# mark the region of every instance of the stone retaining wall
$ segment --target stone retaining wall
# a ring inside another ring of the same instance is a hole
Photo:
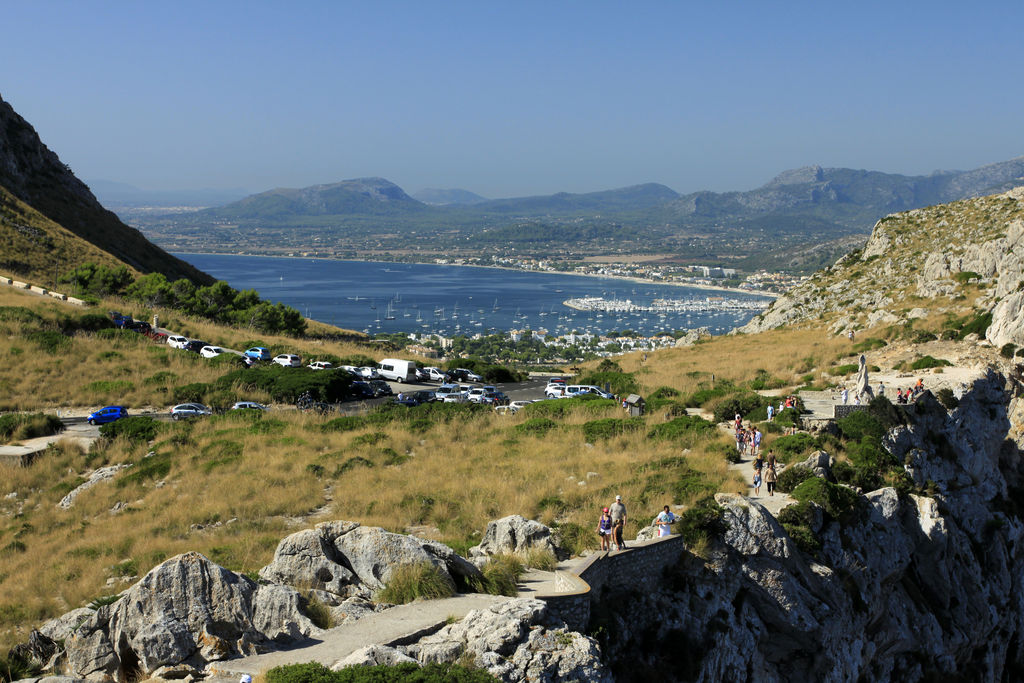
[[[551,610],[561,618],[574,630],[585,632],[588,627],[593,603],[600,600],[605,587],[627,585],[634,586],[655,585],[659,582],[665,569],[678,563],[687,550],[683,537],[677,535],[643,542],[632,542],[625,551],[596,553],[577,569],[578,577],[562,571],[556,577],[558,588],[576,588],[577,590],[550,596],[537,596],[546,602]]]
[[[62,293],[55,292],[46,288],[15,280],[6,276],[0,276],[0,283],[20,289],[24,289],[40,295],[50,296],[56,299],[80,306],[85,306],[86,302],[77,298],[68,296]]]

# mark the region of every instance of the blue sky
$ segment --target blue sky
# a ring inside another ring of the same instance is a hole
[[[0,93],[82,179],[111,179],[149,189],[298,187],[362,176],[384,176],[411,192],[427,187],[461,187],[489,197],[597,190],[655,181],[681,192],[754,188],[784,169],[812,164],[919,174],[939,169],[965,169],[1024,155],[1024,58],[1019,31],[1024,15],[1022,2],[637,2],[71,2],[32,1],[3,3],[4,40],[0,42]]]

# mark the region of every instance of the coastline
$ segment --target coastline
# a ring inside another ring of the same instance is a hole
[[[434,262],[381,261],[370,259],[344,259],[314,256],[291,256],[224,252],[191,252],[178,251],[169,253],[176,255],[195,255],[240,256],[263,258],[279,258],[284,259],[371,263],[445,266],[502,270],[515,272],[611,279],[642,284],[661,285],[749,295],[768,298],[773,300],[779,298],[781,294],[772,292],[756,291],[739,288],[672,281],[653,280],[637,277],[602,274],[592,274],[563,271],[530,270],[505,266],[470,264],[441,264]]]

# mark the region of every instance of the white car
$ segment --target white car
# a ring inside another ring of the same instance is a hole
[[[188,342],[188,338],[178,335],[170,335],[167,339],[167,344],[173,348],[178,349],[184,349]]]
[[[378,379],[381,377],[378,373],[376,368],[367,366],[357,368],[358,373],[362,378],[366,380]]]
[[[207,345],[207,346],[202,347],[199,354],[205,358],[213,358],[222,354],[226,352],[224,349],[218,346]]]
[[[534,402],[535,401],[529,400],[517,400],[509,403],[507,407],[508,412],[514,413],[526,406]]]
[[[488,389],[484,387],[474,386],[469,389],[466,393],[466,400],[470,402],[477,403],[481,402],[484,394],[488,393]]]
[[[250,409],[257,410],[265,411],[268,409],[265,405],[250,401],[242,401],[240,402],[236,402],[230,409],[235,410]]]
[[[445,382],[447,378],[447,374],[443,371],[436,367],[427,367],[423,369],[427,376],[427,380],[432,381]]]
[[[323,370],[332,369],[333,367],[332,363],[325,361],[317,361],[310,363],[307,367],[314,370]]]
[[[281,354],[273,358],[272,362],[285,367],[301,367],[301,360],[300,356],[293,354]]]

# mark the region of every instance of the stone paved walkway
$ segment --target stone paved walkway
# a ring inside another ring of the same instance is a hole
[[[466,594],[439,600],[419,601],[365,616],[357,621],[328,630],[321,639],[309,641],[291,649],[214,663],[209,666],[213,677],[205,680],[220,683],[230,681],[237,682],[243,673],[254,677],[276,666],[316,661],[328,667],[357,650],[372,644],[386,645],[412,641],[440,629],[452,618],[461,619],[472,610],[483,609],[509,599],[505,597],[481,594]]]

